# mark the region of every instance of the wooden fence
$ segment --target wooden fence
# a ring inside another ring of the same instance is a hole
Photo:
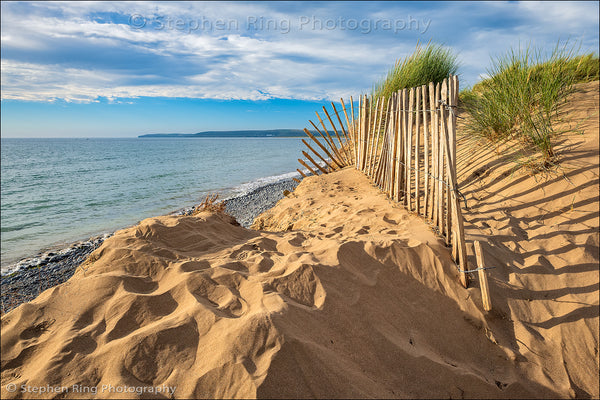
[[[332,114],[323,106],[324,115],[329,122],[332,132],[328,130],[321,116],[317,112],[318,124],[309,121],[320,137],[318,140],[310,130],[304,129],[310,141],[302,140],[310,152],[302,152],[307,161],[299,159],[300,163],[315,175],[327,173],[349,166],[353,166],[364,173],[390,198],[403,204],[408,210],[418,214],[431,222],[452,248],[452,255],[458,266],[461,283],[467,287],[467,258],[460,193],[457,189],[456,170],[456,112],[459,85],[457,76],[451,76],[442,82],[398,91],[389,98],[373,100],[365,95],[360,97],[356,111],[352,97],[349,111],[342,100],[339,112],[332,101]],[[332,115],[336,118],[340,130],[336,128]],[[299,169],[301,176],[307,176]],[[346,129],[342,120],[346,122]]]

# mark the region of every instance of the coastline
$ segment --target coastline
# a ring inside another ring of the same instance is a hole
[[[32,300],[45,290],[65,282],[72,277],[78,266],[85,261],[89,254],[99,247],[108,238],[112,236],[114,232],[91,237],[86,240],[75,242],[64,248],[51,250],[21,260],[7,267],[12,271],[1,277],[1,312],[5,313],[17,307],[21,304]],[[283,190],[293,191],[298,184],[291,177],[276,182],[264,184],[249,192],[241,195],[223,200],[226,204],[226,213],[234,217],[242,227],[248,228],[258,215],[271,208],[284,197]],[[167,215],[191,215],[195,207],[188,207],[171,212]]]

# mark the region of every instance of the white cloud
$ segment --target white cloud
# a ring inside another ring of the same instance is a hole
[[[237,99],[293,98],[298,99],[336,99],[369,90],[374,80],[379,79],[397,59],[413,51],[416,41],[426,42],[430,37],[453,47],[462,57],[464,82],[472,84],[489,63],[489,55],[533,38],[540,44],[555,44],[557,38],[587,33],[586,42],[598,46],[598,20],[596,3],[461,3],[439,5],[440,11],[409,9],[403,3],[366,4],[320,3],[305,5],[282,3],[127,2],[123,3],[95,2],[3,3],[2,7],[2,98],[35,101],[51,101],[58,98],[70,101],[95,101],[99,96],[114,99],[144,96]],[[368,14],[371,22],[387,18],[425,20],[431,17],[431,26],[426,34],[406,30],[395,33],[379,29],[368,34],[361,33],[361,28],[342,30],[339,18],[359,20]],[[217,19],[237,22],[236,29],[204,31],[176,25],[207,21],[215,28]],[[335,29],[310,29],[310,24],[300,25],[309,20],[334,21]],[[268,25],[274,29],[248,29],[249,19]],[[146,24],[143,30],[131,26],[131,16],[137,16]],[[512,23],[509,27],[495,21],[502,18]],[[108,13],[119,19],[100,21]],[[155,29],[158,20],[164,29]]]

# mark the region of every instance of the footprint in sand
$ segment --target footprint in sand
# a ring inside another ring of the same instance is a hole
[[[134,378],[143,383],[154,386],[166,381],[175,369],[182,370],[188,369],[194,364],[199,338],[196,321],[190,320],[179,326],[155,332],[145,337],[127,353],[123,363],[124,369]]]
[[[230,253],[229,258],[239,260],[243,260],[247,258],[251,254],[259,250],[258,245],[254,244],[247,243],[239,247]]]
[[[191,272],[198,271],[210,268],[211,266],[210,262],[206,260],[189,260],[191,261],[186,261],[181,264],[178,265],[180,271],[183,272]]]
[[[326,293],[312,266],[307,264],[302,264],[291,272],[286,275],[275,278],[267,282],[266,289],[271,288],[294,302],[307,307],[313,307],[320,308],[324,304]]]
[[[399,223],[395,220],[390,218],[386,215],[383,216],[383,221],[390,224],[396,225]]]
[[[248,268],[244,262],[236,261],[232,261],[234,262],[227,262],[223,264],[219,265],[215,265],[215,268],[220,268],[227,269],[232,271],[241,272],[248,272]]]
[[[202,304],[207,309],[219,317],[230,318],[237,318],[245,314],[248,307],[246,302],[235,294],[232,289],[215,281],[211,278],[203,275],[199,275],[186,282],[187,289],[191,293],[198,303]],[[237,289],[233,288],[237,293]]]
[[[49,328],[52,326],[55,321],[53,318],[49,320],[43,321],[33,326],[29,327],[22,332],[19,337],[25,340],[39,337],[44,334],[49,332]]]
[[[353,233],[358,234],[368,234],[370,231],[370,226],[362,226],[360,229]]]
[[[158,283],[154,281],[148,277],[139,277],[127,276],[123,278],[123,289],[127,292],[141,294],[148,294],[154,292],[158,287]]]
[[[106,340],[110,341],[118,339],[128,335],[133,332],[170,314],[177,308],[178,304],[169,292],[157,296],[139,295],[128,295],[122,296],[110,306],[105,316],[107,327]]]
[[[296,233],[293,238],[288,240],[288,243],[293,246],[300,247],[301,247],[304,242],[306,241],[306,237],[301,233]]]
[[[271,258],[271,254],[268,252],[265,252],[254,255],[251,259],[250,257],[246,262],[246,265],[250,273],[255,274],[267,272],[271,270],[275,263]]]

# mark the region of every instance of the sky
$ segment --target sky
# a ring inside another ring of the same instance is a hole
[[[150,133],[192,133],[209,130],[305,128],[324,104],[369,92],[374,82],[380,80],[398,59],[410,55],[418,42],[425,44],[430,41],[449,47],[458,55],[460,88],[471,86],[483,77],[490,65],[490,58],[527,44],[550,49],[561,39],[577,43],[582,53],[598,52],[599,2],[202,2],[3,2],[1,6],[1,137],[130,137]]]

